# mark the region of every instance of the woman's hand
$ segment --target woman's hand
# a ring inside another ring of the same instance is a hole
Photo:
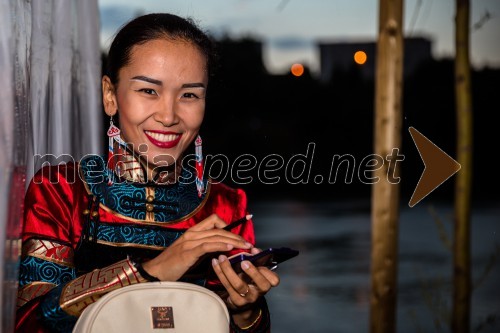
[[[245,327],[251,325],[259,315],[260,310],[255,305],[259,298],[267,293],[272,287],[276,287],[280,281],[278,274],[265,267],[257,267],[247,260],[241,262],[241,267],[244,272],[239,275],[234,271],[225,255],[220,255],[218,259],[213,259],[212,264],[215,272],[227,292],[223,297],[229,310],[232,310],[235,323],[240,327]],[[262,251],[256,248],[252,248],[250,253],[256,254]]]
[[[208,253],[229,251],[235,248],[244,249],[249,249],[254,247],[240,236],[221,229],[227,225],[227,224],[215,214],[214,214],[189,229],[171,245],[167,248],[159,255],[150,261],[143,263],[143,267],[146,272],[162,281],[175,281],[182,277],[192,266],[196,264],[201,257]]]

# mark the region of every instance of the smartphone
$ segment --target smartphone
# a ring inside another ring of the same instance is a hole
[[[229,257],[228,259],[236,273],[242,272],[241,263],[243,260],[247,260],[251,262],[256,266],[265,266],[273,270],[277,268],[277,265],[298,255],[299,251],[290,248],[283,247],[279,248],[269,248],[264,250],[257,254],[252,254],[243,252]],[[216,277],[215,273],[213,270],[211,262],[212,258],[217,257],[218,254],[212,253],[207,255],[202,259],[187,272],[183,276],[183,278],[188,280],[206,278],[210,279]]]
[[[290,248],[284,247],[279,248],[268,248],[256,254],[244,253],[240,253],[232,256],[228,258],[228,259],[236,273],[240,273],[242,270],[241,266],[241,262],[245,260],[250,261],[253,265],[257,266],[264,266],[272,270],[276,269],[279,264],[292,258],[298,255],[299,251]]]

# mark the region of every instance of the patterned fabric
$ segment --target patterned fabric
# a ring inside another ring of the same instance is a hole
[[[170,245],[188,229],[212,214],[216,214],[228,224],[247,214],[245,193],[238,189],[232,189],[222,184],[208,185],[209,190],[199,199],[195,183],[160,186],[122,182],[107,186],[106,171],[101,169],[102,183],[91,183],[96,179],[99,158],[86,159],[87,173],[76,164],[43,167],[33,178],[25,196],[25,212],[23,228],[23,256],[20,268],[19,308],[17,312],[16,332],[70,332],[81,310],[105,293],[129,284],[143,282],[142,277],[123,259],[132,253],[139,258],[151,258]],[[256,244],[252,220],[231,230],[251,243]],[[201,279],[188,282],[204,283]],[[89,176],[78,178],[77,174]]]
[[[33,299],[34,299],[45,294],[55,287],[57,285],[52,283],[46,282],[39,282],[37,281],[24,286],[23,288],[20,288],[18,295],[16,306],[18,308],[22,306]]]
[[[35,239],[31,239],[23,243],[22,252],[22,256],[30,256],[39,258],[56,263],[66,266],[73,267],[73,259],[74,253],[72,248],[68,246],[60,244],[56,242],[52,241]]]
[[[19,283],[21,287],[33,282],[40,281],[52,283],[57,285],[71,280],[76,277],[75,269],[71,267],[65,266],[48,261],[38,258],[29,256],[22,259],[20,265]]]
[[[96,241],[99,243],[111,243],[123,245],[127,244],[131,246],[139,244],[154,247],[160,247],[164,248],[169,246],[179,237],[185,232],[183,231],[178,231],[152,226],[140,226],[129,224],[120,224],[120,225],[102,222],[97,223],[93,221],[90,221],[89,226],[89,233],[92,235],[96,235]]]
[[[30,301],[45,294],[58,285],[69,281],[76,277],[75,271],[73,267],[73,249],[53,241],[30,239],[24,242],[22,250],[22,259],[20,264],[19,281],[19,286],[17,304],[18,308]]]
[[[45,320],[47,326],[51,327],[53,331],[58,332],[71,332],[77,320],[77,316],[68,315],[68,313],[61,308],[59,304],[60,295],[64,285],[59,285],[52,290],[46,295],[41,303],[40,308],[40,312]]]
[[[88,186],[90,192],[98,198],[100,203],[116,213],[138,220],[147,220],[148,205],[151,205],[155,221],[169,221],[182,219],[190,214],[200,206],[206,197],[206,192],[199,198],[195,182],[195,175],[187,169],[182,170],[180,181],[174,184],[161,186],[153,183],[149,184],[131,182],[124,179],[115,178],[111,186],[105,181],[107,173],[103,158],[99,156],[90,156],[81,162],[81,169],[83,178]],[[152,200],[148,201],[147,187],[154,187],[154,196]],[[207,179],[204,179],[205,187],[207,186]]]

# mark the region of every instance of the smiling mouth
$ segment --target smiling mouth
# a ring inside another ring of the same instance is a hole
[[[171,148],[176,146],[180,140],[182,134],[174,133],[164,133],[149,131],[144,131],[145,134],[151,143],[161,148]]]
[[[156,140],[164,143],[165,142],[175,141],[180,135],[178,134],[165,134],[148,131],[145,131],[146,134]]]

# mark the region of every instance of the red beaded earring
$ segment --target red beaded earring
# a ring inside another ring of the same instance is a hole
[[[121,139],[120,134],[120,130],[113,122],[113,116],[110,116],[110,126],[107,131],[108,141],[108,158],[107,162],[108,176],[108,185],[113,185],[112,176],[113,172],[118,171],[118,175],[120,173],[119,170],[115,170],[117,163],[116,159],[115,154],[119,153],[120,149],[126,146],[125,142]],[[115,142],[117,143],[117,147],[115,147]]]
[[[204,164],[202,150],[202,140],[200,136],[198,135],[195,141],[195,148],[196,170],[196,185],[198,193],[198,196],[201,197],[204,190],[203,174],[204,170]]]

